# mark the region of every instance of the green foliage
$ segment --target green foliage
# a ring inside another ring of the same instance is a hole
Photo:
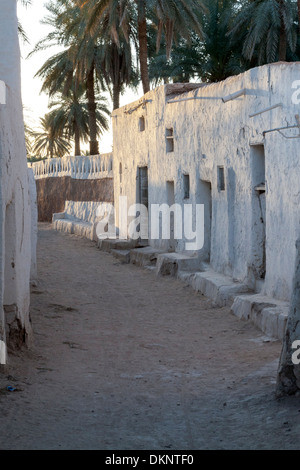
[[[178,33],[183,39],[190,39],[192,30],[202,35],[201,24],[199,20],[199,15],[202,10],[202,2],[198,0],[135,0],[89,0],[91,1],[78,0],[80,4],[85,5],[89,19],[87,24],[91,31],[97,29],[97,25],[101,24],[106,16],[108,18],[107,29],[110,32],[112,41],[119,47],[122,36],[129,44],[130,40],[136,45],[136,54],[139,59],[141,80],[143,84],[144,92],[149,91],[149,83],[148,60],[150,55],[148,49],[147,36],[155,31],[156,51],[158,52],[164,35],[166,58],[170,59],[174,36]],[[155,29],[152,28],[152,23],[155,23]]]
[[[160,83],[197,81],[216,82],[255,66],[279,60],[300,60],[300,42],[297,12],[297,2],[293,0],[87,0],[49,0],[46,6],[48,13],[43,22],[52,27],[52,31],[36,45],[33,52],[42,51],[53,45],[61,46],[62,51],[49,58],[36,74],[43,79],[42,91],[48,93],[51,99],[49,112],[42,122],[45,137],[35,135],[36,139],[48,146],[47,154],[51,153],[48,141],[58,138],[63,140],[55,147],[55,152],[61,154],[69,147],[64,145],[74,139],[76,150],[80,149],[80,142],[95,142],[96,137],[108,128],[108,108],[101,95],[105,90],[110,92],[114,109],[118,108],[120,95],[127,86],[136,87],[140,79],[146,92],[149,88],[149,80],[155,86]],[[34,148],[41,150],[37,143]]]
[[[18,20],[18,30],[19,36],[23,41],[25,43],[29,43],[29,40],[27,35],[21,23]],[[30,5],[31,5],[31,0],[20,0],[21,5],[22,5],[26,7]]]
[[[31,136],[33,142],[32,145],[32,150],[33,154],[37,155],[43,158],[47,158],[62,157],[67,154],[68,154],[71,148],[71,145],[67,138],[55,129],[53,125],[53,117],[50,113],[44,116],[46,117],[40,119],[40,130],[36,131],[32,131]]]
[[[243,6],[237,16],[235,24],[231,29],[231,37],[243,42],[242,54],[247,60],[252,60],[259,65],[272,62],[279,60],[286,60],[287,54],[295,53],[297,42],[297,2],[290,0],[250,0],[243,2]]]
[[[167,59],[165,50],[166,46],[163,42],[159,53],[153,54],[149,61],[149,74],[151,82],[156,86],[161,83],[178,82],[188,82],[193,79],[200,78],[203,64],[203,60],[202,43],[197,35],[195,33],[189,41],[180,38],[178,42],[173,47],[170,59]]]
[[[88,142],[89,138],[89,116],[87,103],[84,97],[83,88],[75,93],[74,91],[70,91],[67,95],[61,94],[57,94],[56,98],[49,105],[50,110],[49,114],[51,125],[55,133],[59,135],[64,135],[69,140],[74,139],[77,129],[79,138],[84,142]],[[104,98],[99,97],[97,100],[96,116],[97,120],[97,135],[102,135],[104,131],[108,130],[109,126],[108,116],[111,115]]]
[[[46,61],[42,67],[36,74],[44,80],[42,90],[49,93],[50,98],[59,92],[66,104],[72,95],[73,107],[67,109],[76,111],[78,117],[79,96],[81,98],[81,105],[84,105],[82,96],[85,91],[86,103],[86,111],[88,115],[88,124],[91,155],[99,152],[98,147],[97,136],[104,130],[108,128],[107,120],[104,115],[103,103],[96,101],[96,94],[103,88],[104,80],[101,71],[101,48],[96,37],[92,36],[86,27],[84,12],[75,1],[67,0],[57,0],[56,2],[50,1],[46,6],[49,14],[43,21],[54,29],[35,47],[34,52],[40,51],[52,45],[62,46],[63,50]],[[76,131],[76,151],[80,148],[78,139],[87,138],[84,127]],[[75,126],[82,126],[82,118]],[[96,77],[101,79],[96,83]],[[81,115],[86,117],[86,112]]]
[[[234,38],[228,39],[228,33],[235,20],[237,9],[236,1],[232,0],[220,0],[214,1],[208,0],[204,0],[204,11],[200,17],[202,35],[200,36],[195,32],[191,33],[189,41],[177,36],[175,44],[173,48],[170,60],[164,60],[164,54],[153,55],[150,60],[150,79],[156,83],[170,79],[174,82],[179,81],[188,81],[192,79],[197,79],[207,82],[213,82],[223,80],[229,76],[239,73],[247,68],[247,63],[242,57],[241,53],[242,47],[241,41]],[[163,49],[167,48],[164,42]]]

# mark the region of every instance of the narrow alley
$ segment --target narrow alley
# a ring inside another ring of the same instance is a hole
[[[99,251],[94,242],[53,231],[50,224],[40,224],[38,238],[38,282],[31,295],[31,315],[34,343],[29,351],[19,351],[9,355],[9,365],[0,372],[0,450],[75,449],[128,450],[159,449],[163,450],[228,449],[292,449],[300,447],[300,404],[298,396],[277,400],[274,394],[277,368],[281,347],[280,342],[268,339],[256,327],[233,316],[227,308],[215,308],[210,301],[176,279],[169,277],[157,277],[149,270],[121,263],[109,254]]]

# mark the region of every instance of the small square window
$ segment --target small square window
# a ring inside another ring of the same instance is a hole
[[[218,190],[221,191],[225,191],[225,176],[224,167],[220,166],[218,168]]]
[[[167,128],[166,131],[166,151],[169,152],[173,152],[174,150],[174,137],[173,128]]]
[[[120,163],[119,168],[119,175],[120,183],[122,183],[122,163]]]
[[[145,131],[145,120],[144,116],[141,116],[139,119],[139,131],[141,132]]]
[[[189,175],[185,174],[186,175],[183,175],[184,195],[184,199],[189,199],[190,195],[190,180]]]

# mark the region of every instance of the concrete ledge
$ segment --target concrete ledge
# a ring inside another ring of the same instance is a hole
[[[190,257],[186,255],[178,253],[164,253],[158,255],[157,259],[156,270],[156,274],[161,276],[167,275],[176,276],[178,272],[185,271],[196,271],[201,268],[199,258],[197,257]]]
[[[156,266],[158,255],[164,253],[164,252],[160,250],[157,250],[149,246],[145,247],[139,248],[137,248],[130,250],[130,262],[137,265],[142,267],[149,266]]]
[[[130,263],[130,250],[124,250],[112,249],[111,252],[114,257],[118,259],[122,262],[128,264]]]
[[[137,240],[126,240],[112,239],[106,238],[108,239],[98,239],[98,247],[101,251],[110,252],[113,250],[129,250],[134,248],[137,246],[138,242]]]
[[[53,223],[53,228],[56,230],[67,233],[72,234],[92,240],[95,240],[95,224],[88,222],[81,221],[69,219],[65,219],[56,219]]]
[[[203,272],[178,272],[177,277],[188,284],[194,289],[212,300],[216,306],[231,306],[231,312],[241,319],[253,322],[263,333],[272,338],[282,340],[284,336],[289,308],[288,302],[284,302],[258,294],[251,292],[248,286],[234,281],[228,277],[209,269]]]
[[[233,313],[240,318],[251,321],[268,336],[282,340],[284,336],[289,308],[289,302],[284,302],[258,294],[239,296],[235,298],[231,308],[232,313]]]
[[[231,307],[231,312],[241,319],[251,321],[266,335],[272,338],[282,340],[284,336],[289,308],[289,304],[258,294],[253,293],[247,285],[233,280],[229,277],[214,271],[206,264],[202,262],[196,257],[192,257],[179,253],[166,253],[149,246],[139,247],[139,242],[134,240],[104,239],[106,240],[98,240],[98,247],[103,251],[112,253],[114,257],[125,263],[131,263],[151,270],[157,275],[170,275],[176,277],[191,286],[195,291],[200,292],[208,298],[212,300],[213,304],[219,307],[227,306]],[[57,225],[66,223],[65,228],[69,230],[75,230],[70,220],[58,220],[54,221]]]
[[[65,201],[65,208],[64,212],[58,213],[54,213],[52,217],[53,229],[73,234],[96,241],[97,239],[96,232],[96,228],[98,220],[97,215],[97,210],[99,206],[99,203],[91,201]]]
[[[231,305],[236,295],[251,292],[248,286],[234,281],[227,276],[215,272],[215,271],[209,269],[203,272],[189,273],[179,273],[177,276],[193,287],[196,291],[200,292],[207,297],[213,300],[214,304],[221,307],[228,305]]]

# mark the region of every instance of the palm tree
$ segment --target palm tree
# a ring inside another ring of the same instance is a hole
[[[21,23],[18,20],[18,31],[19,35],[23,41],[25,43],[29,43],[29,40],[27,35]],[[26,7],[30,5],[31,5],[31,0],[20,0],[21,5],[22,5]]]
[[[80,50],[75,48],[74,51],[73,61],[75,66],[75,75],[79,82],[80,83],[85,83],[86,87],[86,95],[88,104],[90,139],[90,154],[95,155],[99,154],[99,147],[97,137],[96,99],[95,95],[96,75],[96,69],[99,62],[97,58],[99,51],[90,36],[85,36],[82,41]]]
[[[31,135],[33,142],[32,149],[33,153],[45,158],[62,157],[70,151],[71,145],[69,141],[65,137],[54,130],[50,114],[46,114],[45,117],[40,119],[40,131],[33,131]]]
[[[88,142],[89,136],[89,117],[87,104],[84,98],[84,89],[82,86],[79,91],[72,90],[66,95],[62,94],[56,96],[56,100],[52,101],[49,106],[51,110],[49,114],[49,118],[54,132],[58,135],[64,135],[67,140],[75,139],[75,156],[81,155],[80,141]],[[109,124],[107,117],[110,113],[104,99],[98,98],[97,103],[96,117],[97,123],[97,135],[101,135],[103,131],[108,130]]]
[[[54,96],[57,92],[61,92],[68,93],[69,90],[74,82],[74,74],[75,76],[74,66],[71,57],[70,51],[67,49],[60,52],[49,58],[36,73],[34,77],[38,77],[43,80],[41,91],[47,93],[50,98]]]
[[[181,37],[190,38],[192,28],[201,35],[201,29],[199,21],[198,14],[202,7],[200,0],[165,0],[164,2],[160,0],[135,0],[135,3],[130,0],[77,0],[80,5],[88,6],[90,18],[88,22],[88,27],[91,31],[95,28],[95,24],[100,22],[104,15],[108,13],[111,19],[111,27],[117,43],[118,39],[117,34],[116,19],[120,17],[117,13],[120,8],[123,13],[120,24],[123,31],[128,31],[128,12],[135,8],[134,15],[136,26],[141,79],[143,86],[144,93],[147,93],[150,89],[148,62],[149,55],[148,46],[149,18],[154,15],[158,21],[157,32],[157,49],[159,49],[161,38],[164,30],[166,41],[166,48],[167,58],[169,58],[172,46],[174,31],[180,31]]]
[[[75,89],[84,84],[85,86],[88,105],[89,122],[90,144],[90,154],[94,155],[99,153],[99,148],[97,138],[97,120],[95,90],[96,70],[99,74],[99,57],[100,51],[91,35],[85,34],[81,35],[81,24],[83,19],[81,11],[72,0],[56,0],[58,1],[48,3],[46,7],[50,14],[44,21],[44,23],[52,26],[54,30],[38,43],[32,53],[43,50],[52,45],[60,45],[66,48],[62,52],[50,58],[36,74],[45,79],[42,90],[40,91],[48,91],[52,95],[63,88],[64,93],[67,94],[75,80]]]
[[[131,53],[128,49],[128,45],[123,43],[119,47],[113,42],[110,41],[105,43],[102,50],[101,73],[103,76],[107,87],[110,91],[113,104],[113,110],[118,109],[120,105],[120,95],[124,89],[124,85],[133,85],[136,75],[130,64],[132,60],[131,57]]]
[[[202,44],[199,37],[194,34],[189,42],[180,38],[173,48],[171,58],[167,61],[166,52],[166,46],[163,44],[159,53],[150,53],[149,66],[149,77],[156,87],[159,83],[168,83],[171,81],[174,83],[179,82],[184,83],[196,78],[200,78],[203,65],[203,61]]]
[[[95,155],[99,153],[99,147],[97,139],[96,101],[95,98],[95,78],[96,69],[99,63],[98,57],[99,53],[99,49],[94,39],[85,29],[81,35],[80,31],[83,20],[81,9],[72,0],[66,1],[60,1],[63,8],[57,19],[57,26],[63,28],[64,40],[64,44],[69,44],[68,53],[73,65],[74,78],[78,84],[85,83],[86,87],[86,93],[88,104],[89,120],[90,142],[90,154]]]
[[[202,80],[208,82],[215,82],[223,80],[230,76],[240,73],[251,66],[242,58],[242,45],[241,38],[236,36],[228,38],[228,33],[235,23],[238,10],[236,0],[219,0],[213,1],[209,0],[205,0],[206,11],[202,18],[204,39],[202,45],[202,61],[200,75]]]
[[[243,39],[243,48],[242,52],[245,58],[250,60],[257,55],[257,60],[258,64],[273,62],[277,60],[282,61],[286,61],[288,49],[293,53],[296,47],[297,37],[297,29],[296,25],[297,11],[296,3],[291,0],[257,0],[255,1],[247,0],[244,4],[236,18],[235,24],[231,30],[231,37],[238,37]]]
[[[111,93],[114,109],[119,107],[120,95],[124,89],[125,84],[133,87],[137,85],[137,74],[133,65],[132,50],[132,37],[134,37],[131,32],[132,26],[129,20],[126,24],[126,29],[121,29],[118,25],[124,15],[124,11],[118,7],[116,10],[117,19],[115,16],[111,25],[112,19],[108,12],[105,13],[98,24],[96,30],[91,30],[87,27],[87,23],[90,12],[87,5],[79,10],[75,0],[73,8],[73,13],[76,9],[75,21],[69,22],[70,15],[68,13],[66,36],[69,40],[74,41],[74,32],[76,32],[76,45],[73,49],[73,63],[75,67],[75,75],[80,81],[86,80],[87,86],[87,90],[90,106],[90,117],[94,111],[93,101],[94,99],[93,90],[97,78],[102,88],[107,87]],[[64,0],[58,0],[60,3]]]
[[[129,19],[126,23],[127,28],[124,32],[120,26],[124,13],[120,7],[117,12],[118,17],[112,19],[108,11],[103,16],[101,22],[97,24],[97,28],[92,34],[97,36],[101,53],[100,66],[101,73],[99,79],[103,77],[112,97],[113,105],[113,110],[119,108],[120,102],[120,96],[126,85],[136,89],[138,82],[138,74],[133,63],[133,56],[132,51],[133,45],[136,45],[135,40],[134,27],[131,21],[131,15],[126,12]],[[90,11],[86,7],[85,16],[88,17]]]
[[[234,23],[237,12],[236,0],[204,0],[205,11],[201,16],[201,23],[204,37],[200,37],[197,33],[192,33],[189,41],[179,37],[175,42],[170,60],[167,60],[164,52],[166,48],[166,44],[164,42],[161,53],[150,56],[150,79],[156,83],[163,79],[165,83],[169,78],[174,82],[187,82],[195,78],[200,79],[205,82],[215,82],[223,80],[232,75],[240,73],[251,66],[242,57],[242,45],[239,38],[228,39],[228,32]]]

